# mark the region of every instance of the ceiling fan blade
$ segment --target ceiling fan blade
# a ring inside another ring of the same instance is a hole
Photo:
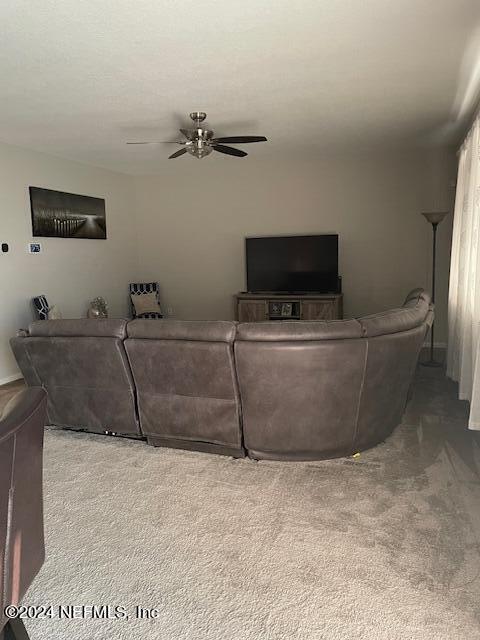
[[[179,131],[190,141],[193,139],[194,133],[193,131],[183,128],[179,129]]]
[[[131,145],[140,145],[159,144],[177,144],[182,145],[187,144],[183,141],[147,141],[143,142],[126,142],[126,144]]]
[[[169,156],[169,159],[173,159],[178,157],[184,154],[185,153],[187,153],[187,149],[185,148],[183,148],[175,152]]]
[[[212,140],[213,143],[249,143],[267,141],[267,138],[263,136],[233,136],[229,137],[222,137]]]
[[[219,144],[211,144],[212,148],[217,151],[225,154],[239,157],[243,157],[248,155],[247,153],[239,149]]]

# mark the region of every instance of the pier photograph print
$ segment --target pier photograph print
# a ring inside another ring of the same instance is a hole
[[[105,199],[68,193],[42,188],[29,186],[31,208],[33,236],[38,237],[80,238],[89,239],[106,239]]]

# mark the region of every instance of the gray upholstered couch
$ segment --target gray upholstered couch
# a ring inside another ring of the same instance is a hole
[[[48,413],[50,423],[61,427],[144,438],[151,444],[201,450],[237,456],[292,460],[311,460],[352,454],[381,442],[401,420],[418,355],[434,315],[428,294],[419,288],[409,294],[402,307],[363,318],[339,321],[238,323],[222,321],[205,322],[162,320],[66,320],[33,322],[26,335],[11,339],[11,344],[27,384],[45,386],[49,395]]]

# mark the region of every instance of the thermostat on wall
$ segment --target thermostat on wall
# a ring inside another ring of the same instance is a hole
[[[37,254],[41,252],[42,248],[40,243],[34,242],[36,243],[29,243],[27,249],[28,253],[33,254]]]

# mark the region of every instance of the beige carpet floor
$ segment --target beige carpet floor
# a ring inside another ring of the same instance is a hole
[[[47,561],[26,597],[25,604],[52,605],[53,618],[27,622],[32,640],[118,640],[140,638],[147,640],[480,640],[479,536],[480,532],[480,451],[476,434],[466,431],[466,405],[455,400],[455,388],[439,371],[421,370],[417,377],[415,394],[401,425],[386,443],[353,459],[298,464],[236,460],[212,455],[151,448],[139,442],[53,430],[47,431],[45,451],[45,490]],[[124,606],[127,620],[60,619],[58,606]],[[135,606],[158,608],[158,617],[148,620],[136,619]]]

